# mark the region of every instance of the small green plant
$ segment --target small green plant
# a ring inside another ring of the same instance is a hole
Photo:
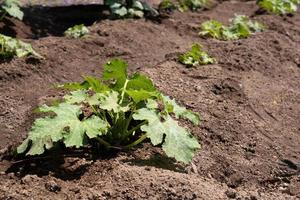
[[[263,9],[269,12],[274,13],[278,15],[282,15],[292,13],[297,11],[297,5],[300,4],[300,0],[260,0],[259,2],[258,0],[258,5]]]
[[[20,40],[7,36],[0,34],[0,43],[1,47],[0,52],[0,56],[3,58],[7,58],[15,56],[20,57],[29,56],[27,55],[32,55],[38,58],[43,58],[43,57],[33,50],[33,49],[31,45]]]
[[[0,11],[1,15],[0,20],[2,20],[6,15],[7,14],[20,20],[22,20],[24,15],[20,8],[19,1],[17,0],[4,0],[2,4],[1,3],[1,7]]]
[[[180,55],[179,58],[179,62],[189,67],[193,67],[199,65],[201,65],[212,64],[216,62],[214,58],[210,57],[206,52],[202,50],[202,46],[198,44],[193,44],[191,50],[190,50],[184,54]]]
[[[65,34],[65,36],[73,38],[80,38],[84,36],[89,33],[89,29],[83,24],[79,24],[81,25],[76,25],[67,29],[64,34]]]
[[[208,6],[208,0],[178,0],[179,4],[179,10],[183,12],[189,10],[196,11],[197,9],[204,8],[205,8],[207,4]]]
[[[235,15],[235,18],[234,18],[230,20],[232,24],[230,26],[226,26],[219,22],[215,20],[210,20],[203,23],[202,23],[200,28],[202,29],[200,33],[199,34],[203,36],[207,36],[222,40],[234,40],[242,38],[246,38],[250,36],[250,35],[258,32],[262,32],[265,28],[264,27],[261,23],[255,21],[251,21],[247,16],[243,15]]]
[[[44,105],[38,109],[42,112],[53,113],[49,117],[36,119],[29,134],[27,139],[17,148],[17,153],[26,153],[28,155],[36,155],[44,153],[45,149],[51,149],[56,142],[63,142],[66,147],[74,147],[78,148],[87,144],[92,140],[97,141],[104,148],[130,149],[148,138],[153,145],[162,145],[162,148],[169,157],[173,157],[177,160],[186,163],[190,162],[195,152],[200,146],[196,139],[184,128],[179,125],[176,119],[181,118],[187,119],[195,124],[199,124],[199,115],[178,105],[174,100],[160,93],[155,87],[150,79],[143,75],[137,73],[130,76],[127,75],[127,63],[121,60],[116,59],[107,63],[104,67],[102,79],[98,79],[94,77],[85,77],[84,83],[71,83],[63,85],[63,88],[73,90],[70,94],[64,96],[64,101],[54,106],[50,106]]]
[[[162,11],[167,11],[169,12],[174,10],[177,9],[182,12],[184,12],[188,10],[195,11],[201,8],[205,8],[209,7],[209,0],[178,0],[174,3],[170,0],[163,0],[159,5],[159,10]]]
[[[138,0],[128,0],[124,2],[125,1],[119,0],[105,0],[105,5],[109,6],[110,9],[112,14],[117,17],[120,18],[127,18],[125,17],[132,18],[140,18],[144,17],[145,13],[147,13],[152,16],[154,17],[159,15],[157,11],[146,3]]]
[[[159,10],[162,11],[166,11],[170,12],[177,9],[177,6],[170,0],[163,0],[159,5]]]

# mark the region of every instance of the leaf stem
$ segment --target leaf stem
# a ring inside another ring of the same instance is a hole
[[[104,140],[98,137],[94,138],[101,144],[108,148],[111,148],[112,147],[111,144]]]
[[[129,149],[139,144],[144,141],[147,137],[147,134],[143,134],[141,137],[132,143],[128,145],[127,145],[123,148]]]
[[[112,146],[111,144],[104,140],[98,137],[99,138],[94,138],[97,140],[98,140],[99,143],[103,145],[107,148],[109,149],[110,148],[115,149],[122,150],[122,147]]]
[[[125,93],[127,86],[127,85],[129,81],[127,78],[124,84],[124,86],[122,90],[121,97],[119,104],[122,104],[124,99]]]
[[[143,121],[143,122],[134,127],[126,133],[126,137],[125,138],[129,136],[135,131],[139,129],[139,128],[147,123],[147,121]]]
[[[123,130],[123,138],[124,140],[127,136],[128,137],[127,131],[130,123],[132,119],[132,117],[134,113],[133,110],[130,114],[130,115],[126,121],[126,124]]]

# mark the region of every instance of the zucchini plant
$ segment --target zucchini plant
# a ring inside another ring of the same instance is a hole
[[[83,24],[79,24],[81,25],[76,25],[67,29],[64,33],[65,36],[72,38],[80,38],[84,36],[89,33],[89,29]]]
[[[193,44],[190,50],[183,54],[179,56],[179,62],[189,67],[193,67],[199,65],[201,65],[212,64],[216,62],[216,60],[208,55],[205,51],[202,50],[202,46],[198,44]]]
[[[258,3],[259,6],[263,9],[269,12],[279,15],[289,14],[297,11],[297,5],[300,4],[300,0],[259,0]]]
[[[105,0],[104,3],[110,8],[111,12],[115,17],[120,18],[127,18],[125,17],[132,18],[142,18],[146,14],[151,15],[149,16],[155,17],[159,15],[157,11],[144,1],[134,0]]]
[[[231,21],[231,25],[227,26],[223,25],[222,23],[215,20],[210,20],[203,23],[200,25],[201,30],[199,34],[203,36],[207,36],[222,40],[234,40],[248,37],[252,34],[259,32],[262,32],[265,28],[262,24],[256,21],[254,21],[250,20],[247,16],[243,15],[235,15],[234,19],[229,20]]]
[[[21,57],[32,55],[37,58],[43,58],[42,56],[35,51],[33,49],[31,45],[22,41],[21,40],[0,34],[0,47],[1,45],[0,53],[0,57],[5,58],[9,58],[14,56]]]
[[[177,9],[182,12],[189,11],[187,10],[195,11],[202,8],[208,8],[210,3],[210,1],[208,0],[179,0],[172,2],[174,1],[168,0],[163,0],[159,5],[159,10],[162,11],[166,11],[170,12],[176,9]]]
[[[65,95],[63,101],[54,106],[43,105],[38,109],[42,112],[49,113],[47,117],[36,119],[27,138],[17,149],[17,153],[26,153],[26,155],[36,155],[43,154],[47,149],[51,149],[55,143],[59,142],[63,143],[66,147],[74,147],[79,148],[89,144],[93,144],[92,140],[98,142],[103,149],[109,149],[113,148],[122,149],[129,149],[139,144],[148,138],[153,145],[161,145],[166,155],[188,164],[192,159],[195,152],[200,146],[198,142],[187,129],[178,124],[177,119],[182,118],[190,121],[197,125],[200,120],[199,115],[177,104],[174,99],[164,95],[157,90],[150,79],[143,75],[138,73],[129,76],[127,73],[127,63],[119,59],[115,59],[105,64],[102,79],[89,76],[85,77],[85,81],[81,83],[68,83],[61,86],[63,88],[72,90],[69,94]]]

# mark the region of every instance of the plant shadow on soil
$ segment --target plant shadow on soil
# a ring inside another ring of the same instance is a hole
[[[5,18],[0,24],[0,33],[8,36],[29,39],[37,39],[49,36],[55,36],[60,37],[64,36],[64,32],[69,28],[75,25],[82,24],[86,26],[90,26],[95,23],[107,19],[114,20],[119,19],[114,16],[110,14],[109,7],[105,5],[74,5],[72,6],[53,7],[41,6],[31,6],[22,8],[24,13],[24,17],[22,21],[12,18]],[[146,15],[145,17],[150,20],[154,22],[160,22],[160,17],[154,17]]]
[[[85,174],[92,163],[98,160],[106,161],[116,158],[121,152],[125,158],[122,161],[132,166],[136,166],[151,167],[159,168],[180,173],[186,173],[184,166],[177,163],[175,159],[166,156],[159,153],[153,152],[149,153],[152,155],[140,159],[141,155],[135,156],[135,150],[139,151],[140,148],[130,150],[122,151],[115,149],[104,151],[101,147],[97,147],[78,149],[68,149],[59,144],[53,150],[48,151],[43,155],[24,158],[24,155],[13,156],[9,155],[3,157],[1,161],[6,160],[10,162],[9,166],[7,168],[6,173],[14,173],[17,177],[21,178],[29,174],[41,177],[50,175],[62,180],[78,180]]]
[[[152,167],[159,168],[167,170],[176,172],[185,173],[185,168],[182,166],[176,163],[175,159],[167,157],[167,156],[157,153],[152,155],[148,158],[144,159],[126,159],[122,161],[131,165],[148,167]]]
[[[57,7],[41,7],[37,6],[25,8],[24,11],[25,14],[24,21],[25,24],[30,27],[32,32],[36,38],[43,37],[50,35],[57,36],[63,36],[64,31],[70,27],[79,24],[84,24],[88,26],[92,25],[94,22],[102,20],[107,18],[109,13],[107,7],[102,5],[97,6],[97,5],[83,5],[79,6]]]
[[[22,8],[24,13],[24,17],[22,21],[17,20],[10,18],[6,18],[0,23],[1,33],[7,35],[14,37],[20,37],[24,38],[37,39],[42,37],[53,36],[63,36],[65,31],[70,27],[79,24],[83,24],[89,26],[98,21],[104,20],[109,18],[109,10],[107,6],[101,5],[73,5],[75,6],[59,7],[31,6]]]
[[[103,160],[112,158],[116,156],[118,152],[113,150],[113,151],[106,152],[99,154],[99,150],[95,148],[69,149],[65,148],[60,144],[56,144],[52,150],[46,151],[43,155],[35,156],[30,156],[26,157],[23,155],[12,155],[16,153],[9,153],[1,159],[6,160],[10,162],[10,164],[7,168],[6,173],[14,173],[17,177],[21,178],[29,174],[33,174],[40,177],[44,176],[51,175],[62,180],[74,180],[78,179],[87,172],[88,168],[95,160],[99,159],[103,159]]]

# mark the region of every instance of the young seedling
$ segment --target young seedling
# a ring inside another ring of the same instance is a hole
[[[195,152],[200,146],[196,139],[192,136],[188,130],[178,124],[177,119],[182,118],[190,121],[197,125],[199,122],[199,115],[178,105],[174,99],[164,95],[157,90],[150,79],[143,75],[136,73],[131,76],[127,75],[127,63],[121,60],[116,59],[107,63],[104,67],[102,79],[98,79],[94,77],[85,77],[85,81],[81,83],[71,83],[63,85],[63,88],[72,90],[72,92],[64,97],[64,101],[54,106],[44,105],[38,109],[42,112],[53,113],[47,117],[36,119],[29,134],[27,139],[17,148],[17,153],[26,153],[26,155],[38,155],[44,153],[46,149],[51,149],[55,143],[62,142],[67,147],[74,147],[79,148],[91,143],[92,140],[98,142],[104,148],[130,149],[148,138],[154,146],[161,145],[166,155],[188,164],[192,159]]]
[[[191,50],[190,50],[184,54],[180,55],[179,58],[179,62],[189,67],[194,67],[200,65],[212,64],[216,62],[216,60],[208,55],[205,51],[202,50],[202,46],[198,44],[193,44]]]
[[[1,14],[0,21],[8,14],[13,17],[18,18],[16,19],[22,20],[24,15],[20,8],[19,1],[17,0],[4,0],[1,5],[0,12]]]
[[[271,13],[278,14],[276,15],[281,15],[293,13],[297,11],[297,5],[300,4],[300,0],[259,0],[258,3],[259,6],[263,9]]]
[[[15,56],[20,57],[22,57],[32,55],[38,58],[43,58],[43,57],[33,50],[32,46],[29,44],[17,39],[7,36],[0,34],[0,43],[1,47],[0,52],[0,56],[3,58],[7,58]]]
[[[162,11],[171,12],[177,9],[177,6],[170,0],[163,0],[162,2],[161,0],[161,4],[160,2],[158,9],[159,7],[159,11]]]
[[[265,29],[263,25],[261,23],[254,21],[250,20],[247,16],[243,15],[235,15],[235,18],[231,19],[231,24],[230,26],[226,26],[222,24],[222,23],[215,20],[210,20],[205,22],[201,24],[201,31],[199,34],[203,36],[207,36],[222,40],[234,40],[248,37],[252,34],[259,32],[261,32]]]
[[[209,0],[178,0],[179,4],[179,9],[182,13],[183,12],[188,10],[195,11],[201,8],[205,8],[209,3]]]
[[[65,34],[65,36],[72,38],[80,38],[84,36],[89,33],[89,29],[83,24],[79,24],[81,25],[76,25],[67,29],[64,34]]]
[[[127,18],[125,17],[132,18],[140,18],[144,17],[145,13],[147,13],[152,16],[155,17],[159,15],[159,13],[153,8],[146,3],[138,0],[129,0],[125,2],[121,0],[106,0],[104,1],[105,5],[109,6],[110,10],[113,15],[114,16],[118,18]]]

